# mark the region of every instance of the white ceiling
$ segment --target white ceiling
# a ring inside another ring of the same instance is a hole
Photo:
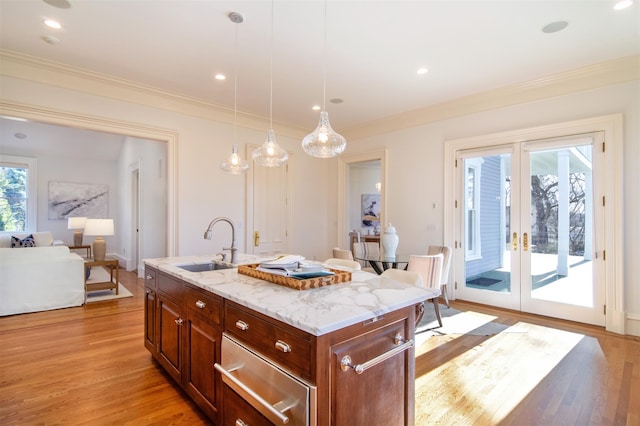
[[[640,53],[640,4],[622,11],[613,10],[614,0],[538,0],[358,1],[330,0],[327,5],[327,107],[333,127],[338,130],[491,89],[634,54]],[[6,49],[102,73],[232,109],[234,102],[234,39],[238,29],[238,110],[267,117],[269,113],[269,74],[271,35],[271,1],[157,0],[69,0],[70,9],[56,8],[47,3],[63,3],[68,0],[0,0],[0,48]],[[322,102],[324,2],[315,0],[275,1],[273,9],[273,120],[312,131],[319,116],[310,106]],[[559,33],[544,34],[541,27],[556,20],[568,20],[569,26]],[[47,29],[42,23],[43,18],[54,18],[63,24],[62,30]],[[232,10],[244,14],[244,24],[234,24],[227,17]],[[220,71],[230,77],[224,82],[215,81],[211,76]],[[50,34],[61,41],[53,46],[41,38]],[[430,68],[425,76],[416,76],[416,71],[421,65]],[[345,100],[339,105],[328,102],[334,97]]]

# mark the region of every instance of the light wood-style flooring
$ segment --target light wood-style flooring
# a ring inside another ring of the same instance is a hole
[[[594,327],[454,301],[452,306],[461,311],[474,311],[504,325],[505,331],[493,336],[457,335],[418,337],[416,351],[416,425],[471,425],[640,425],[640,339],[615,335]],[[0,318],[0,425],[207,425],[208,421],[154,361],[143,345],[143,281],[131,273],[120,271],[121,282],[134,294],[133,298],[94,303],[81,307]]]

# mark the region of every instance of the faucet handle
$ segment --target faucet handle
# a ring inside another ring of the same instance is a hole
[[[217,253],[216,256],[220,256],[222,262],[226,262],[226,258],[227,254],[225,253]]]

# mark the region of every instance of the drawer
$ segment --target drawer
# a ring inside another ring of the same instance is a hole
[[[156,281],[157,271],[154,269],[147,266],[145,268],[144,277],[145,281],[145,286],[151,288],[155,289],[156,287]]]
[[[191,312],[201,317],[206,323],[214,323],[218,325],[222,325],[222,315],[223,303],[221,297],[201,289],[190,286],[187,286],[185,293],[185,307]]]
[[[259,425],[263,426],[274,425],[270,421],[243,399],[234,391],[225,385],[223,390],[224,410],[224,425]]]
[[[180,281],[165,274],[161,272],[158,272],[156,281],[157,285],[157,290],[163,293],[178,304],[182,305],[184,289],[184,284]]]
[[[242,306],[225,301],[225,331],[234,336],[242,342],[291,373],[313,383],[315,382],[315,371],[312,367],[315,363],[314,337],[292,327]]]

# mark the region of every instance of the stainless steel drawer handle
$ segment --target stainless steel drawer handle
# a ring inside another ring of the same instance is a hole
[[[241,381],[234,376],[229,371],[216,362],[213,367],[222,374],[223,381],[236,391],[239,395],[250,403],[254,401],[260,404],[261,407],[255,407],[271,420],[274,421],[278,420],[283,424],[287,424],[290,419],[274,406],[284,406],[282,411],[286,411],[296,404],[284,404],[282,400],[273,406]],[[263,408],[267,411],[265,412],[259,408]],[[239,369],[237,367],[233,369]]]
[[[342,371],[346,371],[351,367],[357,374],[361,374],[368,369],[376,365],[381,363],[394,356],[414,346],[413,338],[407,341],[402,340],[402,334],[397,334],[394,339],[394,343],[398,346],[376,357],[361,364],[353,364],[350,355],[345,355],[341,361],[341,367]]]
[[[247,423],[240,419],[236,419],[235,424],[235,426],[250,426]]]
[[[249,327],[249,325],[245,322],[241,320],[237,320],[235,324],[237,328],[241,330],[242,331],[246,331]]]
[[[201,308],[199,309],[204,309],[206,307],[206,303],[200,300],[197,300],[195,303],[196,307]]]
[[[291,352],[291,348],[290,345],[285,342],[281,340],[277,340],[275,344],[275,348],[285,353]]]
[[[149,275],[147,275],[146,278],[148,280],[152,280],[153,278],[153,276]]]

